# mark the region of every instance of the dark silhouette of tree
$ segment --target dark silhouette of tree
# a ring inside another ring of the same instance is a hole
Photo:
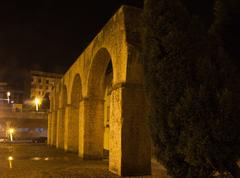
[[[240,125],[239,116],[240,108],[239,104],[240,100],[240,57],[238,44],[240,43],[240,36],[239,32],[240,28],[240,1],[236,0],[216,0],[215,2],[214,11],[215,19],[209,31],[209,45],[210,49],[209,52],[212,58],[215,59],[218,72],[223,75],[218,76],[219,83],[223,83],[222,89],[223,93],[218,92],[219,101],[218,102],[218,119],[217,117],[218,124],[212,139],[218,144],[212,145],[212,151],[211,156],[216,164],[217,169],[222,172],[227,171],[231,172],[233,177],[240,177],[240,171],[239,167],[236,163],[240,156],[240,133],[239,129]]]
[[[233,167],[236,168],[236,161],[239,157],[240,143],[239,130],[240,122],[238,121],[239,109],[237,102],[237,85],[232,85],[234,77],[236,73],[231,60],[228,54],[229,50],[225,50],[224,42],[216,29],[216,22],[219,20],[217,16],[212,24],[206,23],[200,12],[203,6],[199,6],[198,11],[189,10],[191,6],[191,1],[183,0],[145,0],[144,11],[143,54],[144,59],[145,75],[145,84],[150,106],[150,110],[149,115],[151,122],[152,137],[157,159],[161,161],[166,167],[169,174],[175,178],[201,178],[212,177],[215,171],[222,174],[227,171],[231,173],[235,178],[237,174],[233,173]],[[197,1],[199,5],[207,1]]]

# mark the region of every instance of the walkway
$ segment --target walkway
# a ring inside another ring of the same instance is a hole
[[[6,144],[0,143],[0,178],[120,178],[108,171],[108,160],[98,161],[88,161],[80,159],[76,154],[71,153],[67,153],[61,150],[49,147],[44,144]],[[168,177],[164,174],[160,177],[161,172],[163,172],[161,168],[158,164],[154,163],[152,164],[153,170],[153,176],[146,176],[140,178],[166,178]]]

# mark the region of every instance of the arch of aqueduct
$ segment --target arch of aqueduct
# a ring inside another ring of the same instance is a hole
[[[109,170],[119,175],[125,176],[136,175],[146,175],[151,173],[151,155],[149,131],[146,116],[146,108],[143,85],[143,72],[140,54],[140,38],[139,31],[141,10],[132,7],[122,6],[103,28],[70,68],[69,69],[55,88],[51,95],[51,105],[48,122],[48,144],[64,150],[76,152],[84,159],[103,159],[103,150],[109,150]]]

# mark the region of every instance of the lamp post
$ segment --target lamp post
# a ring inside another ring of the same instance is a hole
[[[11,156],[8,157],[9,164],[9,168],[12,169],[12,165],[13,157]]]
[[[35,98],[34,102],[35,100],[36,111],[40,110],[39,109],[40,100],[38,98]]]
[[[9,129],[10,141],[12,142],[13,141],[13,137],[14,129],[12,128]]]
[[[7,92],[7,96],[8,104],[10,101],[10,95],[11,95],[10,91]]]

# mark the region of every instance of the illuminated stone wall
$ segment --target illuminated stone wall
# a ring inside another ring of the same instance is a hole
[[[79,156],[85,159],[103,159],[103,150],[109,150],[109,170],[121,176],[142,175],[147,175],[151,173],[151,153],[149,131],[146,118],[145,99],[143,84],[143,72],[141,56],[141,45],[139,31],[140,31],[141,11],[132,7],[122,6],[114,15],[97,35],[75,62],[65,74],[51,95],[51,110],[49,114],[49,135],[51,136],[48,143],[59,148],[63,148],[68,151],[77,151]],[[64,114],[55,114],[63,110],[64,108]],[[63,128],[60,122],[65,123]]]
[[[110,73],[106,73],[105,82],[105,86],[104,103],[104,149],[109,151],[109,141],[110,125],[110,110],[111,100],[112,84],[112,76],[113,78],[112,67],[109,72]]]

